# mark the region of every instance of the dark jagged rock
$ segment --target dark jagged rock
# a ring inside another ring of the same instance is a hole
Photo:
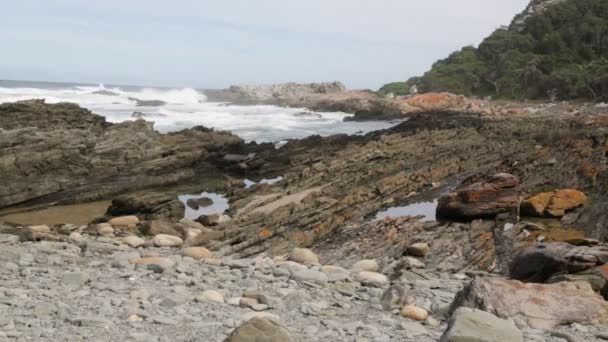
[[[498,173],[471,184],[464,184],[455,191],[442,196],[439,200],[437,211],[437,216],[439,219],[454,220],[470,220],[478,218],[493,218],[498,214],[511,212],[517,209],[518,205],[518,190],[519,182],[518,178],[512,175],[504,173]]]
[[[576,246],[566,243],[552,242],[554,243],[545,243],[528,247],[519,252],[513,259],[509,268],[509,273],[511,278],[527,282],[544,282],[548,279],[557,274],[566,273],[575,273],[601,265],[608,263],[608,247],[604,246]]]
[[[113,200],[111,205],[106,214],[108,216],[115,217],[113,216],[136,215],[145,220],[168,220],[177,221],[183,217],[185,212],[185,205],[177,199],[177,197],[169,194],[149,192],[151,193],[136,193],[120,196]]]

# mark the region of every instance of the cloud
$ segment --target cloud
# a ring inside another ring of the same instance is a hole
[[[106,69],[108,75],[128,74],[131,83],[146,81],[167,84],[186,82],[201,86],[225,86],[238,82],[315,81],[339,79],[354,87],[377,87],[383,83],[423,72],[435,60],[462,46],[475,44],[500,25],[508,24],[513,15],[525,7],[527,0],[435,0],[417,1],[395,0],[316,0],[298,1],[274,0],[227,0],[221,1],[199,0],[111,0],[97,1],[75,0],[6,0],[9,4],[3,8],[0,18],[5,29],[0,31],[0,38],[13,50],[4,68],[19,65],[25,70],[25,61],[18,61],[19,51],[38,54],[38,59],[27,57],[33,71],[50,66],[41,47],[62,47],[54,52],[53,67],[73,76],[72,63],[61,63],[62,50],[66,60],[82,59]],[[87,71],[85,62],[78,72],[82,80],[100,76],[100,70]],[[26,43],[40,43],[39,49]],[[143,60],[137,65],[137,57]]]

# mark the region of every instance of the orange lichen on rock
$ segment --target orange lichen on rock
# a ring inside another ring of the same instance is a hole
[[[531,216],[550,217],[559,217],[564,216],[567,212],[583,205],[587,202],[587,197],[583,192],[573,189],[562,189],[556,191],[538,194],[524,201],[521,206],[522,214]]]

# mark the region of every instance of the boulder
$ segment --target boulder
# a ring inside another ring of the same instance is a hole
[[[156,247],[178,247],[182,245],[184,241],[180,238],[175,236],[162,234],[158,234],[153,238],[153,242]]]
[[[272,319],[266,318],[252,318],[235,329],[223,342],[296,342],[300,341],[290,333],[283,325]]]
[[[462,307],[454,312],[448,323],[448,328],[441,337],[440,342],[523,342],[523,335],[511,319],[501,319],[490,313],[480,310]]]
[[[480,277],[474,279],[457,294],[451,306],[452,313],[461,306],[483,310],[502,318],[512,318],[519,328],[550,329],[559,325],[566,325],[574,323],[585,324],[608,324],[608,302],[595,292],[587,282],[562,282],[554,284],[528,284],[515,280],[489,277]]]
[[[580,191],[572,189],[562,189],[556,191],[541,193],[534,196],[526,200],[521,203],[521,215],[544,217],[562,217],[568,212],[584,205],[588,200],[586,195]]]
[[[467,221],[479,218],[494,218],[497,214],[513,212],[518,208],[518,195],[519,179],[511,174],[503,173],[498,173],[471,184],[463,184],[453,192],[446,194],[439,199],[436,212],[437,218],[447,220],[463,220]]]
[[[119,227],[133,229],[140,223],[140,221],[138,217],[133,215],[130,215],[126,216],[114,217],[107,222],[113,227]]]
[[[319,264],[319,259],[317,255],[309,249],[303,248],[296,248],[292,250],[289,256],[290,260],[294,261],[301,264],[308,265],[315,264]]]
[[[576,246],[568,243],[560,242],[548,242],[524,248],[512,260],[509,267],[509,273],[511,278],[527,282],[544,282],[555,274],[566,273],[576,273],[590,268],[608,263],[608,247],[602,246]]]
[[[139,226],[139,230],[142,234],[146,235],[155,236],[159,234],[171,235],[172,236],[182,237],[182,234],[175,229],[173,225],[167,222],[156,220],[148,221]]]

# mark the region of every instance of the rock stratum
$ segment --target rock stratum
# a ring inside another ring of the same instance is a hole
[[[159,134],[153,128],[152,123],[139,120],[116,124],[107,123],[104,118],[72,104],[46,104],[40,100],[0,104],[0,164],[3,182],[0,188],[0,208],[30,201],[55,202],[78,202],[102,198],[129,191],[179,183],[190,180],[203,170],[213,169],[206,160],[218,158],[232,150],[238,151],[241,139],[227,132],[218,132],[203,128],[195,128],[171,134]]]
[[[74,203],[100,199],[113,201],[105,214],[86,224],[20,224],[0,221],[0,312],[12,313],[0,316],[0,338],[47,341],[69,338],[76,340],[176,341],[351,341],[501,341],[605,340],[608,317],[607,183],[608,128],[601,108],[563,104],[507,115],[485,115],[443,107],[421,111],[395,127],[361,136],[312,137],[291,141],[276,150],[273,144],[244,144],[233,134],[197,128],[171,134],[159,134],[143,119],[116,125],[74,105],[30,101],[0,105],[0,157],[3,182],[1,207],[18,210],[20,205]],[[184,218],[185,205],[176,199],[178,192],[195,188],[199,190],[219,191],[230,200],[230,208],[220,215],[203,215],[194,220]],[[437,219],[412,215],[374,219],[384,209],[437,199]],[[244,186],[243,179],[250,176],[283,177],[277,183]],[[501,332],[495,340],[488,338],[486,331]]]

